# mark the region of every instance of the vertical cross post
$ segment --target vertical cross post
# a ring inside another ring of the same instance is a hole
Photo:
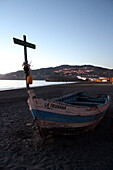
[[[28,63],[27,58],[27,49],[25,45],[24,48],[24,53],[26,65]],[[26,44],[26,37],[27,36],[23,35],[24,41]]]
[[[13,38],[15,44],[21,45],[24,46],[24,50],[25,64],[24,69],[26,76],[26,82],[27,90],[29,88],[29,84],[27,84],[27,78],[29,75],[29,67],[27,57],[27,47],[35,49],[37,47],[35,45],[30,43],[26,42],[26,37],[27,36],[23,35],[23,39],[25,39],[23,41],[15,38]]]
[[[24,55],[26,66],[28,64],[27,57],[27,49],[25,44],[24,47]],[[28,90],[29,88],[29,84],[27,84],[27,81],[28,73],[25,73],[26,79],[26,86]],[[27,36],[23,35],[24,43],[26,43],[26,37]]]

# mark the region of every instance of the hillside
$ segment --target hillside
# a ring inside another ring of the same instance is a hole
[[[77,66],[77,65],[72,66],[68,65],[61,65],[61,66],[45,68],[43,68],[35,70],[31,70],[31,75],[33,75],[33,79],[36,80],[53,80],[51,79],[58,81],[58,80],[62,80],[66,81],[70,80],[72,81],[77,80],[77,76],[79,76],[89,78],[107,77],[113,77],[113,70],[111,69],[110,69],[88,65]],[[16,71],[18,72],[14,72],[2,75],[1,73],[0,75],[0,79],[3,80],[21,80],[25,79],[24,71]]]

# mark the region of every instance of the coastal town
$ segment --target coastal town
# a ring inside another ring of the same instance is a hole
[[[53,71],[58,74],[59,73],[63,73],[65,77],[66,76],[67,76],[68,73],[68,76],[72,77],[73,76],[75,75],[73,74],[84,75],[82,76],[77,76],[77,78],[81,80],[86,80],[90,81],[94,82],[92,81],[97,82],[113,82],[113,77],[109,77],[109,75],[106,77],[98,77],[97,73],[95,74],[90,74],[92,73],[96,70],[92,69],[89,69],[88,67],[84,67],[84,69],[78,69],[74,70],[76,69],[66,68],[56,71]],[[106,74],[106,72],[103,73]]]
[[[78,65],[73,66],[67,65],[62,65],[60,66],[54,67],[44,68],[33,70],[31,70],[31,75],[32,75],[34,80],[38,80],[55,81],[79,81],[104,82],[113,82],[113,70],[111,69],[110,69],[88,65],[76,66]],[[0,77],[1,80],[24,80],[25,78],[24,72],[22,71],[16,71],[18,72],[14,72],[5,74],[1,74]]]

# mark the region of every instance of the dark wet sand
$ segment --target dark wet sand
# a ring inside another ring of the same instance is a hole
[[[113,170],[113,125],[111,125],[111,117],[113,117],[113,85],[109,84],[105,85],[97,84],[68,84],[64,85],[34,88],[36,94],[42,97],[51,98],[57,97],[66,94],[77,91],[87,91],[90,95],[103,94],[109,94],[111,98],[111,104],[104,118],[99,124],[96,129],[92,131],[82,135],[74,136],[61,136],[53,137],[49,138],[43,143],[39,137],[37,130],[33,122],[32,116],[28,108],[26,91],[25,89],[15,90],[0,92],[0,170],[41,170],[45,169],[52,170],[58,170],[62,169],[71,170]]]

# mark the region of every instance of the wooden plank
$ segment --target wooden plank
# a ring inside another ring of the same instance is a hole
[[[16,38],[13,38],[15,44],[21,45],[27,47],[31,48],[36,49],[36,45],[34,44],[23,41]]]

